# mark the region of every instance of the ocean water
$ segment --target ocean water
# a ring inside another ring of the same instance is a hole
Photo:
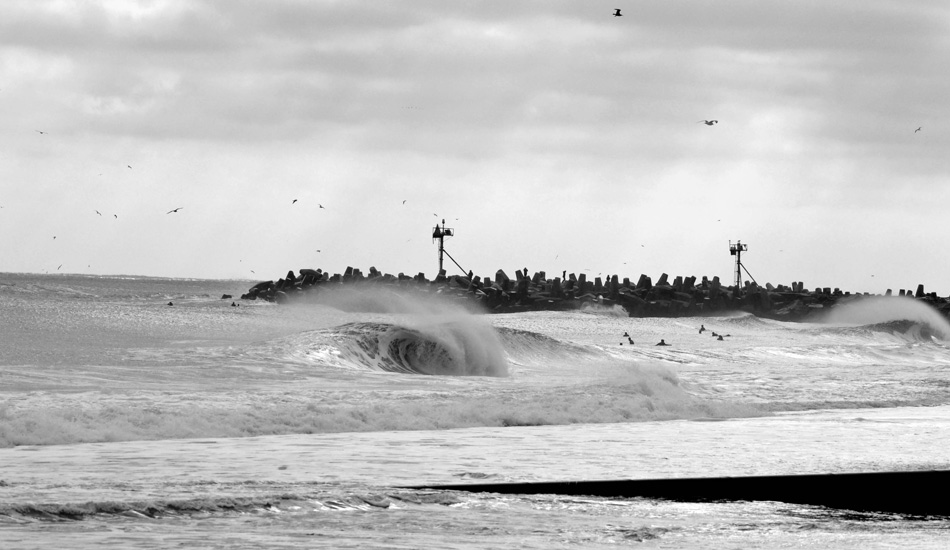
[[[252,282],[113,277],[0,274],[0,548],[509,548],[945,548],[950,536],[950,519],[855,512],[773,502],[678,503],[659,500],[502,495],[404,489],[421,484],[854,472],[950,468],[950,324],[923,304],[897,297],[852,303],[820,323],[790,324],[743,315],[681,319],[631,319],[615,308],[495,315],[479,314],[437,293],[376,290],[288,305],[220,299],[223,293],[239,296]]]

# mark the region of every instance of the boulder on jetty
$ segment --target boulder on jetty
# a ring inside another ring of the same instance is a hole
[[[363,285],[390,287],[409,292],[422,292],[442,295],[491,313],[550,310],[570,310],[593,306],[608,307],[620,306],[632,317],[681,317],[714,315],[735,311],[745,311],[761,317],[790,321],[807,321],[835,306],[870,295],[845,292],[838,288],[824,287],[807,290],[802,282],[793,282],[789,285],[758,284],[749,280],[740,288],[723,285],[718,277],[703,276],[698,284],[695,276],[675,276],[671,284],[669,275],[663,272],[655,285],[647,274],[641,274],[634,285],[628,277],[621,278],[616,274],[588,281],[585,274],[564,273],[551,279],[542,271],[529,275],[527,270],[516,270],[514,282],[501,268],[493,276],[449,275],[443,270],[430,282],[422,272],[413,276],[388,274],[370,266],[366,275],[359,268],[347,267],[343,274],[308,268],[288,272],[281,279],[258,282],[240,297],[244,300],[261,300],[283,303],[301,299],[309,294],[330,292],[344,288],[357,290]],[[915,290],[900,289],[899,297],[926,302],[950,319],[950,299],[925,292],[922,283]],[[884,296],[892,296],[889,288]]]

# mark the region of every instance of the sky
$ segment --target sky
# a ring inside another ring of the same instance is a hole
[[[725,284],[735,279],[730,243],[745,243],[743,280],[874,293],[907,288],[950,295],[947,207],[950,199],[950,4],[944,0],[801,0],[426,1],[238,0],[72,1],[12,0],[0,4],[0,272],[72,273],[267,280],[304,267],[342,273],[347,266],[435,278],[439,251],[430,235],[442,219],[455,233],[445,241],[445,271],[492,277],[498,269],[607,277],[718,276]]]

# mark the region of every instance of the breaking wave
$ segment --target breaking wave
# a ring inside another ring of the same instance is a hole
[[[392,324],[372,322],[349,323],[341,326],[312,333],[319,348],[330,343],[336,344],[334,350],[323,350],[337,358],[337,363],[356,368],[368,368],[381,371],[431,375],[468,376],[507,376],[507,363],[503,350],[494,329],[485,324],[471,322],[467,323],[455,320],[438,323],[430,321],[415,328]]]
[[[832,327],[824,328],[823,331],[832,334],[859,336],[870,338],[874,338],[876,334],[884,334],[893,336],[902,341],[910,343],[917,342],[931,342],[938,336],[930,324],[907,320],[895,320],[852,327]]]
[[[863,326],[872,331],[907,334],[916,339],[929,339],[933,337],[943,340],[950,340],[950,322],[935,309],[920,301],[897,297],[871,297],[853,301],[836,307],[822,320],[828,324],[843,324]]]

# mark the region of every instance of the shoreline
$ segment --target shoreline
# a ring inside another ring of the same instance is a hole
[[[323,293],[345,288],[356,289],[363,286],[440,294],[489,313],[577,310],[594,305],[606,307],[621,306],[630,317],[695,317],[738,311],[778,320],[798,322],[814,320],[836,306],[869,297],[907,298],[928,304],[945,318],[950,319],[950,297],[939,297],[934,293],[926,293],[921,283],[914,292],[902,289],[895,295],[889,288],[885,294],[853,293],[830,287],[806,289],[803,282],[795,282],[790,286],[748,282],[740,289],[722,284],[719,277],[676,276],[672,281],[664,272],[655,283],[644,273],[634,282],[616,275],[587,281],[586,275],[563,272],[561,276],[549,278],[543,270],[529,276],[526,269],[516,271],[514,280],[501,268],[491,277],[447,275],[444,270],[432,281],[421,272],[414,276],[388,274],[371,267],[366,275],[359,268],[347,267],[343,274],[311,269],[290,270],[283,278],[256,283],[240,298],[244,300],[262,300],[280,303],[292,302],[314,293]]]

